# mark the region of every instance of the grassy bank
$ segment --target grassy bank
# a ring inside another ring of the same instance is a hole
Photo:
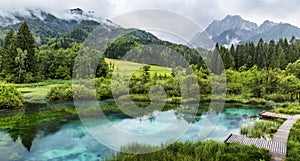
[[[290,132],[288,141],[287,154],[287,161],[299,161],[300,159],[300,152],[299,154],[300,148],[300,120],[298,120],[293,126]]]
[[[274,112],[277,113],[285,114],[289,115],[293,115],[300,114],[300,106],[299,102],[297,103],[289,103],[281,104],[283,105],[279,107],[274,109]]]
[[[26,103],[45,103],[49,102],[48,98],[46,97],[49,95],[51,88],[52,88],[65,84],[71,84],[71,80],[48,80],[46,81],[37,83],[25,84],[13,84],[23,95]],[[226,95],[225,100],[226,104],[227,103],[246,104],[253,105],[257,105],[257,107],[273,107],[277,106],[281,104],[290,104],[288,103],[279,103],[279,104],[272,101],[269,101],[262,98],[251,98],[240,95]],[[131,98],[133,101],[142,102],[146,102],[150,101],[148,94],[133,94],[132,93]],[[196,101],[192,99],[190,100],[183,100],[179,97],[172,97],[167,99],[166,102],[172,104],[187,103],[189,102],[192,103]],[[223,99],[220,97],[216,97],[212,98],[211,95],[200,95],[200,103],[204,103],[212,101],[219,101]],[[292,110],[296,110],[294,108],[294,106],[289,113],[300,113],[300,109],[297,110],[293,112]],[[102,98],[111,98],[106,96]],[[280,108],[276,111],[280,112]],[[99,95],[99,98],[103,97]]]
[[[142,64],[126,61],[105,58],[105,60],[112,70],[114,67],[118,73],[122,76],[130,73],[134,73],[136,77],[129,83],[132,93],[131,97],[133,101],[145,102],[149,101],[148,92],[153,85],[159,85],[166,89],[168,96],[167,103],[177,104],[181,102],[192,102],[195,100],[182,100],[180,97],[180,86],[177,80],[171,76],[171,70],[172,69],[160,66],[150,65],[150,72],[149,70],[150,77],[148,81],[144,82],[142,78],[143,72],[143,67],[147,64]],[[259,107],[273,107],[277,106],[277,102],[283,102],[288,100],[288,95],[278,94],[273,94],[261,96],[261,98],[255,97],[251,93],[250,91],[242,92],[232,92],[232,82],[228,82],[228,93],[225,98],[225,103],[232,103],[256,105]],[[18,89],[24,96],[25,102],[32,103],[45,103],[49,101],[47,97],[49,93],[51,88],[55,87],[62,84],[71,83],[71,80],[47,80],[42,82],[37,83],[25,84],[14,84]],[[210,94],[208,94],[210,91],[210,78],[204,73],[197,71],[197,76],[198,82],[200,86],[200,91],[205,93],[200,94],[200,102],[220,101],[222,98],[218,96],[212,98]],[[97,99],[108,99],[112,98],[110,87],[112,81],[108,78],[97,78],[96,83]],[[218,77],[215,77],[216,81],[222,82],[222,80],[218,80]],[[229,79],[231,74],[228,74]],[[119,86],[117,86],[118,91],[119,90]],[[185,81],[189,81],[187,78]]]
[[[195,142],[197,143],[187,142],[183,143],[179,142],[174,143],[167,147],[164,146],[158,147],[147,145],[132,144],[121,148],[123,150],[129,152],[138,153],[142,153],[146,151],[158,149],[162,148],[163,149],[152,153],[142,154],[131,154],[119,153],[114,157],[112,159],[108,159],[108,161],[131,161],[135,160],[142,161],[146,161],[150,160],[161,161],[169,160],[176,161],[190,161],[194,160],[213,161],[255,161],[270,160],[270,153],[266,150],[257,148],[253,146],[247,146],[235,143],[227,145],[227,144],[214,141],[208,141],[204,142]]]
[[[49,93],[51,88],[61,84],[67,83],[72,81],[70,80],[48,80],[46,81],[36,83],[24,84],[13,84],[13,86],[14,86],[23,94],[25,103],[47,103],[48,101],[47,97]]]

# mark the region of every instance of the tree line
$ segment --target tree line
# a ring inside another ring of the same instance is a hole
[[[245,44],[240,44],[236,46],[232,45],[229,49],[224,47],[225,46],[220,46],[216,43],[215,51],[221,55],[224,65],[225,69],[232,68],[238,70],[241,68],[249,69],[254,66],[256,66],[261,69],[263,68],[267,69],[273,69],[277,68],[281,69],[285,69],[289,63],[293,63],[300,58],[300,41],[293,36],[290,41],[281,38],[277,43],[273,39],[269,42],[265,42],[261,38],[256,46],[253,42],[249,42]],[[217,62],[211,62],[214,64],[218,64]]]
[[[37,64],[37,60],[35,59],[36,55],[37,46],[35,42],[34,38],[29,29],[25,21],[20,27],[17,33],[14,32],[14,30],[10,29],[7,34],[4,40],[1,50],[1,77],[6,79],[6,80],[20,83],[22,82],[26,82],[33,77],[37,76],[38,71]]]
[[[273,69],[284,70],[300,79],[299,62],[295,62],[300,58],[300,41],[293,36],[289,42],[287,39],[281,39],[276,43],[273,39],[268,43],[261,39],[256,46],[252,41],[245,44],[240,44],[235,47],[232,45],[229,49],[217,44],[214,50],[210,51],[206,51],[202,49],[194,50],[183,45],[179,45],[165,42],[158,39],[150,34],[139,30],[134,30],[112,43],[104,53],[92,48],[88,48],[82,49],[83,44],[69,37],[64,37],[50,38],[47,43],[40,46],[36,43],[33,35],[29,29],[25,21],[19,28],[17,32],[13,30],[9,30],[5,37],[2,45],[0,49],[0,78],[8,82],[21,83],[37,82],[48,79],[71,79],[73,71],[75,59],[78,54],[83,52],[94,53],[93,57],[83,57],[84,61],[89,61],[97,59],[101,54],[113,58],[119,58],[125,53],[135,48],[142,51],[149,52],[145,54],[153,54],[153,48],[140,48],[139,46],[147,45],[152,43],[160,45],[165,45],[184,56],[191,64],[195,65],[194,69],[200,71],[202,67],[206,71],[203,59],[207,59],[211,67],[221,66],[219,58],[222,58],[225,69],[230,69],[238,71],[244,71],[256,67],[260,70],[264,69],[268,73]],[[109,71],[108,66],[102,57],[96,71],[96,77],[106,76]],[[162,56],[172,54],[172,52],[164,49],[161,54]],[[211,71],[218,74],[223,73],[222,68],[212,68],[218,71]],[[196,51],[204,53],[204,58],[198,56]],[[271,75],[267,74],[266,79],[267,81]],[[165,66],[172,66],[171,62]],[[135,45],[127,45],[131,43]],[[137,52],[137,54],[143,55]]]
[[[24,21],[19,28],[17,32],[12,29],[9,30],[5,37],[2,45],[0,49],[0,79],[8,82],[17,83],[26,83],[37,82],[49,79],[71,79],[74,65],[75,59],[80,49],[85,50],[91,50],[95,51],[95,49],[90,49],[82,48],[82,43],[78,42],[74,39],[67,37],[50,38],[45,45],[38,46],[35,40],[34,36],[29,29],[26,21]],[[107,74],[108,66],[104,61],[104,58],[102,58],[96,72],[97,76],[104,76]],[[98,57],[102,53],[96,52],[92,52],[97,55],[85,61],[94,60],[94,57]]]

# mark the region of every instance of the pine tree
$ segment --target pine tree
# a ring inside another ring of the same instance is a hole
[[[15,45],[15,34],[14,30],[10,29],[7,34],[4,40],[1,53],[1,66],[2,72],[1,70],[3,77],[8,81],[14,81],[16,78],[16,70],[17,66],[14,60],[15,56],[16,58],[17,53]]]
[[[20,48],[24,53],[25,49],[27,52],[27,56],[25,60],[24,61],[25,70],[26,72],[30,72],[31,74],[35,74],[36,70],[37,71],[36,67],[35,54],[36,44],[33,36],[29,29],[29,28],[26,21],[24,21],[20,27],[17,33],[16,38],[16,48]]]
[[[266,60],[270,60],[270,68],[275,69],[273,68],[278,68],[279,66],[279,61],[278,52],[276,52],[275,43],[274,39],[273,41],[272,39],[269,44],[268,59]]]
[[[278,50],[276,55],[278,56],[278,60],[277,63],[278,61],[278,66],[276,66],[282,69],[284,69],[286,66],[287,65],[285,57],[284,49],[280,46],[279,45]]]
[[[260,39],[258,44],[256,48],[256,55],[258,55],[254,58],[256,58],[255,61],[257,65],[259,68],[263,68],[264,66],[264,53],[265,55],[264,51],[263,46],[264,48],[264,41],[261,39]]]
[[[237,69],[237,64],[238,60],[235,49],[234,45],[232,44],[230,48],[230,54],[233,58],[234,62],[234,66],[232,66],[236,68],[234,69]]]
[[[211,60],[210,69],[213,73],[218,74],[222,73],[224,69],[224,67],[222,63],[221,56],[219,54],[220,49],[218,43],[217,43],[215,48],[212,52],[210,56],[212,58],[210,58]]]
[[[224,65],[225,69],[230,69],[228,68],[234,67],[234,60],[233,56],[229,53],[228,49],[222,46],[221,45],[220,52]]]
[[[270,69],[269,68],[270,63],[269,58],[270,60],[269,55],[269,45],[266,41],[263,46],[263,49],[262,54],[263,52],[262,59],[263,64],[262,68]]]
[[[242,45],[238,45],[236,51],[236,52],[238,59],[237,64],[237,68],[239,68],[245,64],[244,60],[245,62],[244,54],[245,56],[245,45],[241,44]]]
[[[247,58],[247,67],[250,68],[254,66],[256,62],[255,61],[255,56],[256,52],[255,51],[255,47],[254,43],[250,42],[249,41],[248,50],[247,48],[249,56]]]

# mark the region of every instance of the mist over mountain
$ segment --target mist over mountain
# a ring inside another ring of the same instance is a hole
[[[217,43],[224,46],[229,47],[232,45],[236,45],[241,43],[252,42],[257,43],[261,38],[267,42],[273,39],[273,40],[277,41],[281,38],[285,38],[289,39],[293,36],[300,38],[300,28],[297,27],[290,24],[284,23],[275,23],[271,21],[267,20],[259,26],[255,23],[242,19],[242,17],[238,15],[233,16],[229,15],[224,18],[225,19],[220,20],[216,20],[211,23],[202,33],[198,33],[190,42],[196,47],[202,47],[208,49],[214,48],[214,44]],[[211,41],[210,43],[207,39],[208,36]]]
[[[79,8],[73,8],[75,9],[66,10],[58,15],[53,14],[48,12],[37,9],[27,9],[24,11],[13,12],[0,15],[0,37],[3,37],[10,28],[12,28],[16,31],[18,29],[22,22],[26,20],[28,25],[30,29],[34,34],[37,40],[42,40],[46,38],[52,38],[62,36],[76,37],[79,41],[83,41],[91,31],[100,25],[107,28],[114,27],[120,27],[109,20],[101,18],[95,16],[93,11],[85,11]]]
[[[109,20],[95,16],[96,15],[94,11],[85,11],[80,8],[72,8],[59,13],[51,13],[38,9],[27,9],[23,11],[14,11],[4,14],[0,14],[0,38],[11,28],[17,30],[21,23],[25,20],[27,21],[30,29],[38,39],[59,37],[66,34],[70,35],[74,34],[74,30],[76,30],[76,34],[81,33],[80,41],[84,40],[91,31],[96,27],[100,25],[103,27],[122,27],[113,23]],[[195,47],[199,47],[207,49],[213,49],[216,43],[228,47],[242,43],[251,42],[257,43],[261,38],[267,42],[273,39],[276,41],[281,38],[285,38],[289,39],[293,36],[300,38],[300,30],[298,27],[285,23],[277,23],[267,20],[259,26],[255,23],[244,19],[238,15],[227,15],[223,20],[215,20],[202,32],[200,32],[194,36],[190,42]]]

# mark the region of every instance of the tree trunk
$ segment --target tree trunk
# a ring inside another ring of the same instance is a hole
[[[21,76],[22,70],[21,66],[19,66],[19,83],[21,83]]]
[[[292,92],[290,96],[290,101],[293,102],[294,102],[294,98],[293,100],[294,97],[294,94]]]

